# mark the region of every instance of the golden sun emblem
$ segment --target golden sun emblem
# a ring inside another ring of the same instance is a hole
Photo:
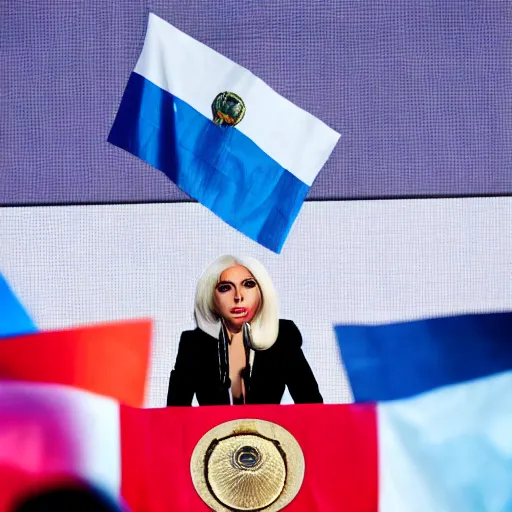
[[[215,512],[245,511],[276,512],[285,507],[294,499],[302,484],[305,468],[304,456],[296,439],[286,430],[277,424],[257,419],[245,419],[226,422],[215,427],[205,434],[195,447],[191,460],[191,475],[196,490],[205,503]]]

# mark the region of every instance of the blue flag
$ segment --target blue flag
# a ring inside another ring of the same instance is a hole
[[[18,300],[6,281],[0,273],[0,337],[8,337],[35,332],[37,332],[37,328],[21,304]]]
[[[458,383],[512,369],[512,313],[494,313],[457,316],[383,325],[361,326],[348,325],[335,328],[343,360],[356,402],[393,400],[412,396],[442,386]]]

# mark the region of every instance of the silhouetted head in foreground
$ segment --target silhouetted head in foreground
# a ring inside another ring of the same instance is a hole
[[[121,510],[117,504],[103,494],[90,487],[84,485],[67,486],[46,490],[27,496],[16,505],[12,512],[120,512]]]

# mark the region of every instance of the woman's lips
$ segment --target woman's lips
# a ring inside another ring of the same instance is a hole
[[[230,311],[231,314],[238,316],[246,316],[248,312],[247,308],[235,307],[237,308],[232,308]]]

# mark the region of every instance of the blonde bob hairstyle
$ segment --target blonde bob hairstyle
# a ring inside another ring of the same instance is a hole
[[[251,322],[252,341],[254,350],[265,350],[271,347],[277,339],[279,322],[277,294],[268,273],[262,264],[252,257],[236,257],[228,255],[217,258],[202,274],[197,284],[195,300],[195,317],[198,328],[217,339],[221,326],[220,318],[214,307],[214,292],[222,273],[233,266],[240,265],[248,269],[257,282],[261,293],[261,304],[257,313]]]

